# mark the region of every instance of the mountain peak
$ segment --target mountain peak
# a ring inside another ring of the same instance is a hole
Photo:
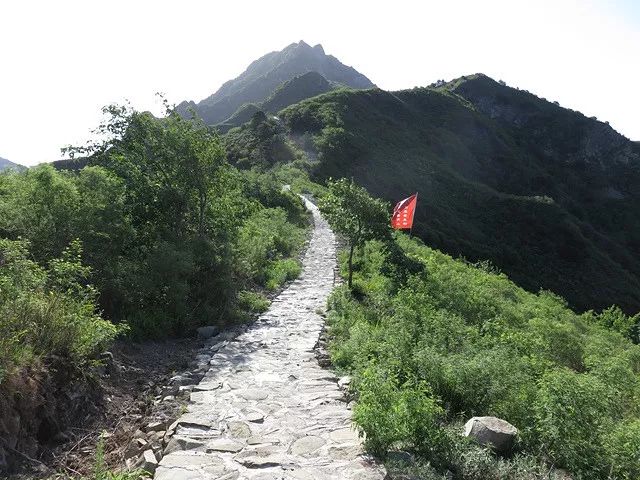
[[[280,51],[271,52],[252,62],[244,72],[234,79],[227,82],[213,94],[195,105],[196,113],[209,125],[217,124],[229,118],[247,103],[259,104],[271,96],[280,85],[308,72],[316,72],[331,83],[359,89],[376,87],[371,81],[352,67],[342,64],[337,58],[326,54],[321,44],[312,47],[301,39],[298,43],[292,43]],[[189,109],[195,106],[190,102],[182,102],[176,109],[183,117],[190,118]]]

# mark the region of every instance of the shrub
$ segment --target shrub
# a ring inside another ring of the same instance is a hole
[[[444,412],[432,397],[430,390],[426,384],[406,384],[401,387],[393,373],[372,365],[363,372],[358,383],[359,400],[354,411],[354,419],[366,435],[365,444],[372,452],[383,456],[391,446],[400,442],[410,442],[421,452],[429,452],[439,448],[442,435],[437,423]]]
[[[613,306],[595,316],[596,321],[600,324],[606,327],[614,330],[629,338],[636,343],[640,343],[640,313],[632,316],[626,315],[624,313],[619,307]]]
[[[265,285],[268,290],[275,290],[284,284],[285,282],[290,281],[298,277],[302,270],[301,264],[298,260],[290,258],[282,259],[271,263],[268,268],[266,274],[266,280]]]
[[[137,470],[117,472],[109,470],[106,464],[104,453],[104,440],[100,438],[97,445],[93,470],[93,475],[88,479],[79,479],[82,480],[141,480],[150,477],[149,473],[143,470],[137,469]]]
[[[534,404],[537,435],[546,453],[559,464],[564,465],[573,471],[583,473],[596,472],[601,474],[606,461],[602,447],[602,432],[609,427],[610,417],[610,393],[605,385],[593,375],[575,373],[567,369],[558,369],[545,374],[539,383],[539,393]]]
[[[81,249],[79,242],[73,242],[63,253],[61,257],[51,261],[47,270],[29,259],[29,242],[0,239],[0,382],[9,370],[23,365],[32,359],[52,355],[64,357],[77,366],[84,364],[102,349],[119,333],[123,331],[123,327],[118,327],[98,316],[95,302],[97,294],[93,288],[83,283],[89,270],[80,263]]]
[[[633,479],[638,458],[633,456],[636,441],[640,391],[640,347],[623,336],[630,321],[613,310],[599,318],[591,312],[579,315],[569,309],[563,299],[545,291],[533,294],[516,287],[503,273],[458,261],[402,236],[394,237],[409,259],[421,262],[425,267],[399,284],[388,276],[382,242],[370,242],[356,251],[354,262],[354,285],[358,286],[357,293],[343,286],[336,289],[329,300],[328,321],[331,357],[336,366],[353,374],[359,401],[353,418],[366,435],[368,448],[380,455],[398,446],[412,451],[440,475],[451,469],[460,479],[538,478],[545,473],[545,461],[571,470],[580,478],[616,478],[610,472]],[[460,440],[454,426],[474,415],[496,415],[520,429],[515,458],[501,460]]]
[[[247,291],[242,291],[238,293],[238,305],[242,310],[247,311],[251,313],[261,313],[269,309],[270,302],[265,296],[257,292]]]
[[[245,221],[239,230],[237,242],[237,254],[240,272],[245,278],[264,286],[270,282],[269,288],[275,288],[293,275],[297,276],[300,270],[295,268],[296,262],[292,261],[283,263],[278,261],[297,252],[304,242],[304,230],[287,221],[286,212],[280,208],[258,209]]]
[[[630,480],[640,478],[640,419],[630,419],[619,425],[605,436],[604,443],[609,469],[609,477]]]

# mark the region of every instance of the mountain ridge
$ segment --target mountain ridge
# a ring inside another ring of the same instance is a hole
[[[278,86],[270,96],[262,102],[258,103],[248,103],[239,108],[234,114],[222,122],[216,125],[216,128],[223,133],[227,131],[231,128],[239,126],[251,120],[252,116],[259,111],[274,114],[286,107],[302,100],[316,96],[336,88],[340,88],[340,85],[330,82],[318,72],[313,71],[300,75],[296,76]]]
[[[601,309],[615,303],[632,313],[640,309],[640,224],[640,152],[636,142],[632,142],[606,124],[542,99],[530,93],[503,85],[484,75],[472,75],[434,86],[389,92],[378,89],[360,90],[336,90],[293,104],[279,113],[290,140],[303,149],[312,149],[312,158],[318,158],[310,167],[314,179],[352,177],[375,195],[394,202],[415,191],[421,192],[413,233],[440,250],[475,261],[488,260],[528,290],[548,289],[565,297],[575,309]],[[251,125],[232,137],[230,158],[249,159],[245,164],[255,167],[259,158],[268,158],[266,165],[275,165],[283,149],[275,127],[273,141],[259,138],[269,130],[259,124],[260,134],[250,135]],[[240,147],[242,136],[251,140],[249,148]]]
[[[28,169],[25,166],[12,162],[5,158],[1,157],[0,158],[0,171],[10,169],[18,171],[22,171]]]
[[[331,82],[335,82],[353,88],[370,88],[375,85],[365,76],[352,67],[344,65],[334,56],[326,55],[321,45],[312,47],[303,41],[289,45],[282,50],[268,53],[253,62],[237,77],[224,83],[216,92],[197,103],[193,101],[183,101],[177,107],[177,111],[186,118],[190,118],[190,110],[194,110],[207,124],[213,125],[224,121],[235,113],[239,108],[248,103],[259,103],[267,99],[277,87],[297,76],[310,72],[317,72]]]

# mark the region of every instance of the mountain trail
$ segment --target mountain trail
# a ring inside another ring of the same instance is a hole
[[[316,310],[324,308],[335,281],[336,255],[334,235],[314,204],[305,200],[314,217],[314,231],[304,258],[302,275],[274,300],[269,310],[262,315],[253,326],[230,342],[221,342],[211,347],[215,351],[209,371],[193,391],[187,412],[174,424],[175,432],[155,473],[155,480],[282,480],[286,479],[311,480],[382,480],[386,474],[384,468],[366,455],[351,421],[351,413],[332,373],[320,367],[313,353],[324,322]]]

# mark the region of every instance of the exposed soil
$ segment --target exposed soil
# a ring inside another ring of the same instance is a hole
[[[189,368],[203,342],[193,338],[142,343],[118,342],[113,347],[110,355],[106,355],[105,366],[95,369],[99,385],[94,385],[92,395],[83,395],[82,401],[86,403],[84,416],[74,419],[64,431],[51,434],[36,453],[29,455],[21,455],[24,459],[21,472],[9,478],[22,479],[80,477],[91,473],[94,463],[96,448],[101,435],[104,439],[105,458],[108,465],[117,468],[124,466],[124,451],[137,432],[153,421],[166,421],[179,415],[188,398],[188,390],[178,394],[176,387],[168,386],[173,376]]]

